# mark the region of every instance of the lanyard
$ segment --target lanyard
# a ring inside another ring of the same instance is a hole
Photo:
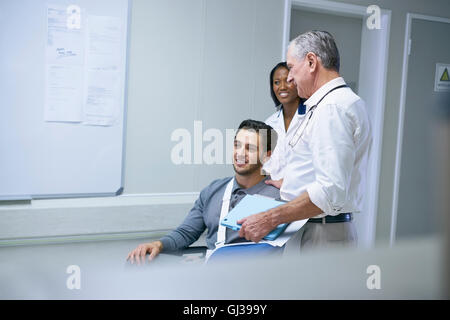
[[[215,244],[216,248],[220,246],[223,246],[225,242],[226,232],[226,227],[220,224],[220,222],[227,214],[229,210],[229,205],[230,203],[232,190],[234,183],[235,178],[233,177],[228,183],[223,196],[222,202],[222,206],[219,220],[219,224],[217,234],[217,240]]]
[[[320,103],[328,94],[337,89],[347,87],[347,85],[345,84],[336,87],[330,90],[313,106],[310,109],[306,115],[304,122],[303,120],[299,126],[299,127],[294,135],[290,141],[289,144],[292,148],[296,145],[302,135],[308,124],[312,116],[314,111],[318,106]]]
[[[229,182],[226,187],[223,197],[222,202],[221,213],[220,213],[218,229],[217,234],[217,239],[215,245],[215,249],[207,250],[205,258],[205,263],[208,263],[207,262],[214,251],[220,247],[224,246],[225,242],[226,234],[226,227],[222,226],[220,222],[227,214],[229,210],[229,205],[230,203],[232,190],[234,183],[235,178],[233,177]]]

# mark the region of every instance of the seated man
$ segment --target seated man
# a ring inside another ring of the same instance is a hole
[[[216,246],[216,242],[221,241],[225,244],[243,242],[249,242],[244,238],[240,238],[238,232],[224,227],[219,228],[219,221],[222,211],[229,212],[246,194],[258,194],[273,198],[279,198],[279,189],[264,182],[270,177],[263,174],[262,166],[269,158],[276,145],[277,135],[274,129],[263,122],[252,120],[246,120],[241,123],[235,136],[233,154],[233,166],[236,176],[216,180],[202,190],[197,200],[182,224],[175,230],[157,241],[141,244],[127,255],[127,260],[134,264],[135,259],[138,264],[145,261],[145,255],[149,253],[149,261],[155,258],[159,253],[179,250],[187,247],[199,239],[203,232],[207,229],[206,243],[209,250],[213,250]],[[228,199],[223,198],[227,191]]]

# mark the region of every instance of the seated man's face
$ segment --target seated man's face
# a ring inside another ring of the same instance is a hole
[[[260,153],[259,142],[259,137],[258,133],[253,130],[241,129],[237,134],[234,143],[233,161],[233,165],[235,172],[241,175],[247,175],[261,169],[262,165],[259,153]]]

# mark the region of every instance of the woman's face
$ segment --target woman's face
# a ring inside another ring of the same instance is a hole
[[[298,96],[296,85],[293,81],[289,83],[287,80],[289,72],[285,67],[278,67],[274,73],[273,80],[273,89],[276,96],[282,105],[283,104],[289,103],[294,101],[298,101],[299,97]]]

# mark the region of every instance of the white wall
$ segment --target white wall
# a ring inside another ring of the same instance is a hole
[[[134,1],[131,31],[128,121],[126,160],[125,193],[186,192],[199,191],[213,179],[234,174],[231,165],[175,165],[171,162],[170,151],[176,143],[170,140],[171,134],[176,128],[186,128],[193,134],[194,120],[203,120],[203,132],[210,128],[221,129],[224,135],[226,128],[235,129],[244,118],[250,117],[264,120],[273,110],[269,92],[268,75],[273,65],[279,62],[282,37],[282,1],[242,1],[181,0],[177,1]]]
[[[274,110],[269,91],[269,71],[281,58],[284,0],[133,0],[132,7],[129,47],[128,103],[126,133],[124,195],[116,198],[96,198],[48,200],[34,200],[30,202],[14,202],[0,204],[0,241],[20,238],[171,229],[181,221],[195,199],[196,193],[214,179],[232,175],[233,171],[231,165],[175,165],[170,161],[171,149],[177,143],[171,141],[171,132],[178,128],[186,128],[193,134],[194,119],[203,121],[203,131],[213,127],[222,130],[236,128],[242,120],[249,117],[262,120],[268,117]]]

